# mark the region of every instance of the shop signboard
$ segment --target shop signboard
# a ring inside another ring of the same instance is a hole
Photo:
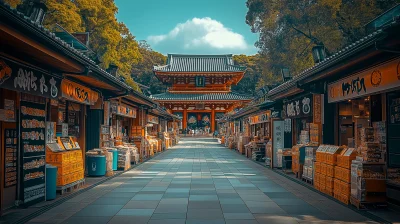
[[[136,109],[124,104],[120,104],[117,102],[112,102],[110,107],[111,113],[121,116],[126,117],[132,118],[136,118],[137,113]]]
[[[321,124],[322,122],[322,106],[323,100],[322,94],[317,94],[313,95],[314,99],[313,100],[313,123],[317,124]]]
[[[61,93],[62,97],[68,100],[88,105],[94,105],[97,101],[99,98],[99,94],[89,88],[71,81],[69,80],[63,79],[61,85]]]
[[[22,187],[24,204],[29,205],[37,202],[44,201],[45,197],[45,147],[46,125],[46,105],[43,103],[38,103],[23,101],[21,101],[20,129],[21,133],[20,137],[23,161],[23,189]]]
[[[286,102],[283,107],[286,118],[298,118],[303,117],[312,116],[313,96],[312,94],[305,96]]]
[[[157,124],[159,123],[158,117],[151,115],[147,115],[147,121],[148,123]]]
[[[249,117],[249,122],[251,125],[255,124],[268,122],[268,120],[270,117],[271,112],[269,111],[267,111],[261,114]]]
[[[396,59],[377,67],[372,68],[356,74],[350,76],[346,78],[330,84],[328,86],[328,103],[336,102],[369,95],[380,92],[389,90],[400,86],[400,59]]]
[[[278,167],[278,162],[277,153],[279,149],[284,149],[284,121],[282,120],[274,120],[273,123],[273,167]]]
[[[0,57],[0,88],[3,88],[13,90],[47,98],[57,98],[59,94],[61,79],[52,76],[36,69],[16,63],[10,60]]]
[[[14,186],[17,184],[17,162],[18,164],[17,146],[18,140],[17,129],[5,129],[4,132],[4,150],[5,148],[4,155],[4,177],[5,175],[4,187],[6,188]]]

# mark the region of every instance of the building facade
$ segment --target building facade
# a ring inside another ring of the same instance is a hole
[[[210,128],[210,131],[214,131],[216,126],[216,119],[228,112],[240,107],[251,100],[250,96],[238,94],[231,91],[231,86],[237,84],[243,78],[246,67],[234,65],[231,54],[223,55],[190,55],[168,54],[167,64],[162,66],[154,66],[154,72],[158,79],[169,86],[167,92],[161,94],[153,95],[152,98],[166,108],[176,115],[182,117],[183,122],[182,127],[184,129],[189,128],[193,129],[198,128]]]

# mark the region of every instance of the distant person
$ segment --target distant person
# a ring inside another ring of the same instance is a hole
[[[213,134],[213,138],[218,136],[218,131],[216,129]]]

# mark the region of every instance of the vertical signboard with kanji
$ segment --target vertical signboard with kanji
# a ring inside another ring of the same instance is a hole
[[[4,132],[4,165],[5,166],[4,171],[5,180],[4,183],[4,187],[6,188],[14,186],[17,184],[17,162],[18,158],[17,153],[17,143],[18,138],[17,131],[16,129],[5,129]]]
[[[284,147],[284,121],[280,120],[274,120],[273,123],[273,167],[278,167],[278,162],[277,155],[278,149],[283,149]]]
[[[20,139],[20,147],[22,151],[23,163],[22,181],[23,201],[26,206],[45,200],[45,142],[46,124],[45,120],[46,116],[46,107],[45,100],[41,100],[33,102],[21,99],[21,103],[20,130],[21,134]]]

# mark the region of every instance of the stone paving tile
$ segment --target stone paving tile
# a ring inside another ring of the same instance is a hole
[[[34,219],[29,223],[71,223],[76,224],[107,223],[114,224],[124,223],[175,224],[186,223],[190,224],[201,223],[213,224],[300,223],[373,223],[372,221],[348,208],[247,159],[240,155],[217,144],[216,140],[183,138],[180,144],[157,156],[147,163],[143,163],[134,169],[81,194],[54,208]]]
[[[107,223],[110,224],[124,224],[128,223],[143,224],[147,224],[149,221],[151,217],[152,216],[115,216]],[[76,223],[77,224],[81,222]]]
[[[155,209],[158,205],[160,201],[141,201],[131,200],[133,201],[129,201],[123,208],[130,209]]]
[[[92,224],[105,224],[109,222],[111,220],[112,216],[107,217],[78,217],[74,216],[76,217],[71,217],[64,221],[63,224],[75,224],[79,223]]]
[[[116,214],[122,209],[123,205],[90,205],[80,210],[82,211],[77,212],[74,216],[92,217],[93,216],[113,216]]]

